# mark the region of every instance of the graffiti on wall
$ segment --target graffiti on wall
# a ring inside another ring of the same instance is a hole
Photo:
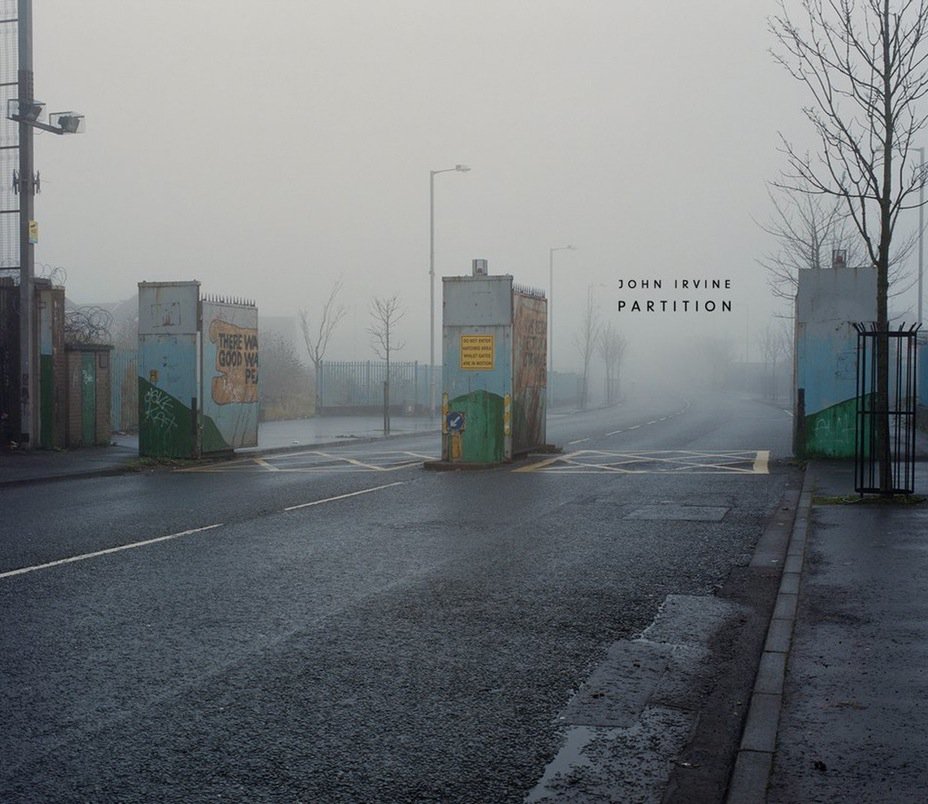
[[[155,387],[150,387],[143,396],[143,420],[159,430],[169,431],[177,428],[178,424],[173,410],[174,400],[170,395]]]
[[[220,373],[213,377],[211,387],[213,401],[220,405],[236,403],[254,403],[258,401],[258,337],[256,328],[241,327],[219,319],[215,319],[210,322],[208,334],[210,341],[216,348],[215,370]]]

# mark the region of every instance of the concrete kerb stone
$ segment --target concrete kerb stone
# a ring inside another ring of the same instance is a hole
[[[777,598],[768,631],[763,655],[759,666],[741,743],[729,786],[727,804],[751,804],[764,801],[773,765],[786,672],[795,621],[808,524],[812,505],[811,481],[807,472],[804,478]]]

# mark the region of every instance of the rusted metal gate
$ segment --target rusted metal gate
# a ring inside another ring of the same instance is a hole
[[[917,399],[916,375],[917,363],[917,335],[920,325],[902,326],[896,331],[877,331],[874,325],[854,324],[858,334],[857,357],[857,407],[855,431],[855,489],[859,494],[875,493],[914,494],[915,446]],[[887,339],[888,370],[888,393],[885,402],[881,402],[878,390],[878,379],[880,372],[880,356],[879,343],[881,338]],[[881,453],[887,457],[891,488],[881,489],[880,458]],[[880,426],[882,419],[886,421],[887,449],[881,449]]]

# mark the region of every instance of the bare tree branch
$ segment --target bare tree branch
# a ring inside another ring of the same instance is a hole
[[[575,336],[575,345],[580,355],[583,367],[580,406],[582,408],[586,408],[589,401],[589,382],[590,364],[598,341],[601,324],[593,297],[592,288],[588,288],[587,301],[579,332]]]
[[[348,312],[344,305],[336,304],[336,299],[343,286],[342,281],[336,281],[333,285],[320,313],[317,328],[313,329],[309,315],[306,310],[299,310],[300,325],[305,345],[317,375],[332,335],[338,324]]]

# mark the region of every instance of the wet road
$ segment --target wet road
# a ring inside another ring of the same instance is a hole
[[[559,715],[614,644],[645,631],[668,595],[711,596],[747,558],[792,474],[784,464],[791,422],[781,409],[747,400],[665,396],[655,402],[551,419],[548,436],[565,450],[492,471],[437,473],[421,470],[422,458],[438,456],[433,436],[237,461],[196,471],[160,472],[4,489],[4,536],[0,550],[0,683],[4,692],[0,712],[0,801],[521,801],[541,778],[565,738]]]

